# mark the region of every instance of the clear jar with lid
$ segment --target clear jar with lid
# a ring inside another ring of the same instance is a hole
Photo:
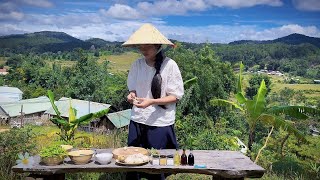
[[[160,163],[159,159],[159,155],[152,155],[152,165],[159,165],[159,161]]]
[[[168,155],[167,156],[167,165],[169,166],[173,166],[174,165],[174,161],[173,156],[172,154]]]
[[[165,155],[160,155],[160,165],[165,166],[167,165],[167,156]]]

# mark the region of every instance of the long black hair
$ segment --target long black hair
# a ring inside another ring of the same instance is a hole
[[[156,55],[155,66],[156,72],[152,80],[151,87],[151,92],[154,99],[157,99],[161,97],[161,90],[162,78],[160,72],[161,66],[165,58],[165,56],[162,50],[160,50]],[[163,105],[158,105],[164,109],[166,109],[167,108]],[[162,46],[158,47],[161,48],[161,47]]]

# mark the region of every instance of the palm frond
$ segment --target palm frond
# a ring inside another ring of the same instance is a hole
[[[270,113],[277,115],[283,114],[299,119],[307,119],[309,114],[309,116],[320,116],[320,111],[314,108],[303,106],[275,106],[268,109],[267,112]]]
[[[238,109],[242,111],[244,111],[243,108],[234,102],[222,99],[212,99],[211,101],[210,99],[210,104],[213,106],[221,106],[234,108]]]
[[[288,132],[293,134],[299,139],[306,141],[304,134],[301,132],[296,128],[291,123],[273,115],[267,114],[261,114],[258,119],[260,121],[265,124],[269,124],[269,125],[273,126],[278,129],[281,128]]]

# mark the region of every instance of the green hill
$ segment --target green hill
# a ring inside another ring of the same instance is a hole
[[[261,41],[255,40],[243,40],[231,42],[229,43],[230,45],[247,44],[264,44],[281,43],[293,45],[297,45],[307,43],[311,44],[319,48],[320,48],[320,38],[312,37],[311,37],[304,35],[295,33],[284,37],[279,38],[272,40]]]
[[[92,45],[89,43],[73,37],[67,34],[62,32],[42,31],[43,32],[28,33],[26,34],[16,35],[0,36],[0,48],[6,49],[10,49],[10,51],[17,51],[22,52],[26,51],[43,52],[51,51],[52,52],[63,51],[67,51],[79,47],[87,49]]]
[[[92,38],[85,41],[86,42],[92,44],[96,47],[100,47],[111,46],[117,46],[117,45],[121,46],[122,42],[114,42],[108,41],[98,38]]]

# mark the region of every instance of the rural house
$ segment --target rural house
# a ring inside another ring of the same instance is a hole
[[[15,87],[1,86],[0,87],[0,97],[4,98],[5,97],[12,99],[14,101],[18,101],[22,99],[22,96],[23,92],[19,89]],[[0,98],[0,103],[2,102]]]
[[[1,69],[0,67],[0,75],[4,75],[8,74],[8,72],[5,68]]]
[[[9,124],[12,126],[21,126],[21,124],[38,124],[40,119],[48,119],[43,115],[46,110],[51,107],[51,105],[48,97],[44,96],[41,96],[41,97],[29,99],[22,100],[14,102],[0,103],[0,123],[3,124]]]

